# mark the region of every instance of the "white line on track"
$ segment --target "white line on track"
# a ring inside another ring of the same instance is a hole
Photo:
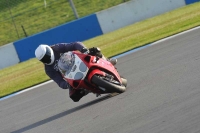
[[[31,90],[45,85],[49,83],[53,82],[53,80],[50,80],[48,81],[37,85],[23,90],[12,94],[4,97],[2,98],[0,98],[0,101],[4,100],[9,98],[20,94]]]

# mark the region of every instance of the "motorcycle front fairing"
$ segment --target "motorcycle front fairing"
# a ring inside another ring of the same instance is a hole
[[[84,63],[89,69],[88,75],[87,77],[91,84],[91,79],[95,74],[97,75],[101,75],[105,77],[106,76],[106,72],[111,75],[115,77],[113,78],[121,83],[122,83],[120,76],[117,71],[115,67],[108,61],[106,60],[95,56],[85,55],[81,53],[77,53],[77,57],[78,55],[81,59],[85,59],[81,61],[85,62]]]
[[[101,93],[99,89],[98,91],[93,85],[87,84],[85,79],[88,73],[89,69],[90,68],[86,66],[88,65],[84,62],[84,58],[88,55],[84,54],[80,54],[78,51],[78,54],[75,50],[72,55],[73,55],[73,58],[72,58],[74,61],[73,65],[70,67],[64,66],[66,65],[65,62],[59,60],[58,65],[59,71],[60,71],[62,75],[64,80],[70,84],[74,89],[87,89],[91,91],[91,92],[98,93],[98,94]]]
[[[107,73],[109,73],[113,75],[115,79],[121,83],[122,83],[121,79],[117,71],[113,65],[109,62],[108,61],[98,57],[85,54],[81,53],[77,51],[73,51],[73,55],[74,63],[70,68],[71,69],[63,70],[62,71],[61,67],[63,64],[61,60],[59,65],[59,63],[58,62],[58,66],[61,73],[63,77],[63,79],[67,81],[73,88],[78,89],[84,88],[89,90],[95,93],[100,94],[103,92],[95,87],[97,86],[95,85],[91,82],[91,78],[95,75],[100,75],[105,77]]]
[[[72,87],[76,88],[80,87],[78,86],[80,85],[75,83],[80,83],[85,77],[86,76],[89,69],[79,57],[75,54],[73,54],[73,58],[72,58],[74,61],[73,65],[69,67],[67,66],[66,66],[65,62],[59,60],[58,64],[59,70],[61,73],[65,81],[66,80]]]

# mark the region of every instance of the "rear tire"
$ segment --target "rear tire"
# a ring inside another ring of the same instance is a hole
[[[94,75],[91,80],[92,82],[98,86],[102,87],[106,89],[106,92],[111,93],[115,92],[120,93],[122,93],[126,91],[126,87],[124,86],[118,85],[110,82],[104,79],[103,78],[96,75]]]

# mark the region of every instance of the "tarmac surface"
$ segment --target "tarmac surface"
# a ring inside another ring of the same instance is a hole
[[[200,133],[200,45],[200,28],[192,31],[160,42],[154,45],[122,57],[118,58],[118,63],[116,66],[120,74],[128,79],[128,84],[127,91],[118,95],[104,95],[96,98],[95,94],[90,94],[81,99],[79,103],[75,103],[68,97],[68,90],[62,90],[53,82],[47,84],[18,95],[9,98],[4,100],[0,101],[0,132],[3,133],[87,133]]]

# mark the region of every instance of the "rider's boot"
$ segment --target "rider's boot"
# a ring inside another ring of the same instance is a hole
[[[71,99],[75,102],[78,102],[83,96],[87,95],[90,91],[89,91],[85,89],[79,89],[77,90],[72,88],[72,86],[69,90],[69,94]]]
[[[84,95],[82,96],[88,95],[86,94],[90,93],[90,91],[86,89],[81,89],[80,93]]]

